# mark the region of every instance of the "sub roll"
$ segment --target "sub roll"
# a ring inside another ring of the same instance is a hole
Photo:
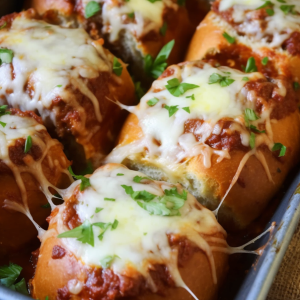
[[[55,299],[157,299],[214,299],[227,270],[226,233],[216,220],[212,213],[197,202],[195,198],[181,186],[152,180],[142,173],[130,170],[119,164],[108,164],[98,169],[85,180],[89,180],[89,185],[82,189],[82,182],[76,181],[65,193],[63,205],[57,207],[51,214],[49,229],[41,238],[42,242],[34,278],[31,283],[32,297],[42,299],[47,296],[50,300]]]
[[[68,156],[80,164],[90,159],[95,167],[99,164],[100,159],[111,150],[125,115],[110,100],[117,100],[125,104],[133,104],[135,100],[133,83],[123,63],[102,47],[103,40],[92,40],[83,29],[69,29],[47,23],[39,19],[33,9],[24,12],[3,17],[0,21],[2,28],[0,32],[0,56],[2,63],[0,67],[0,103],[24,110],[32,110],[38,113],[52,136],[57,137],[64,143]]]
[[[35,226],[46,225],[46,219],[50,213],[50,207],[54,205],[51,199],[58,187],[65,187],[64,185],[70,183],[71,179],[67,169],[70,164],[63,152],[63,147],[58,141],[51,138],[42,124],[42,119],[32,112],[22,112],[16,109],[6,110],[6,107],[0,106],[0,180],[1,184],[0,197],[0,255],[2,260],[6,258],[11,254],[20,251],[30,244],[37,236],[37,232]],[[34,226],[31,221],[36,225]]]
[[[154,81],[150,90],[141,100],[140,105],[133,107],[121,106],[131,112],[122,129],[117,146],[107,158],[106,162],[120,162],[133,169],[139,170],[154,178],[175,183],[179,182],[193,194],[202,204],[211,209],[217,209],[220,223],[227,229],[241,229],[257,218],[280,187],[289,171],[298,160],[300,127],[296,93],[291,83],[283,77],[268,79],[260,72],[245,73],[228,67],[215,67],[201,61],[196,61],[170,66],[158,80]],[[220,205],[222,198],[224,202]]]
[[[197,29],[189,47],[186,58],[188,60],[207,59],[217,64],[225,65],[242,70],[246,68],[248,59],[252,56],[255,60],[257,69],[262,72],[267,76],[272,77],[279,75],[287,76],[298,88],[300,76],[300,6],[298,1],[289,0],[285,1],[269,1],[263,2],[258,0],[250,1],[218,0],[213,3],[211,11],[200,24]]]
[[[68,22],[64,21],[65,24],[73,26],[83,26],[93,39],[98,39],[103,36],[105,42],[105,46],[114,54],[125,62],[129,64],[129,68],[136,80],[143,81],[145,84],[150,81],[153,76],[158,77],[153,69],[159,69],[154,65],[149,66],[145,61],[146,56],[155,59],[162,48],[171,41],[175,39],[175,44],[170,54],[163,59],[165,62],[169,55],[168,64],[178,63],[183,60],[188,44],[196,27],[190,20],[188,12],[185,5],[185,1],[167,0],[158,1],[138,0],[125,1],[123,0],[114,1],[104,0],[99,1],[81,0],[77,0],[73,2],[38,0],[30,0],[27,6],[35,8],[45,18],[53,18],[53,15],[63,16],[64,19],[77,20]],[[203,17],[205,16],[198,7],[204,6],[196,1],[193,5],[197,12]],[[199,14],[197,18],[199,21]]]

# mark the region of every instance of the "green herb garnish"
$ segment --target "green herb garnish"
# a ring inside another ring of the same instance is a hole
[[[100,12],[101,8],[100,4],[98,2],[94,1],[91,1],[86,5],[85,10],[85,17],[88,18],[92,17],[93,16],[97,13]]]
[[[88,187],[90,187],[91,186],[90,181],[90,179],[85,177],[82,175],[75,175],[70,165],[68,169],[70,173],[75,179],[80,180],[81,180],[80,189],[80,191],[82,191]]]
[[[279,143],[275,143],[272,149],[272,151],[276,151],[280,150],[278,157],[280,157],[285,156],[286,152],[286,148],[287,150],[286,146],[282,145],[284,144]]]
[[[227,76],[223,76],[217,73],[213,73],[209,78],[209,84],[214,84],[219,83],[221,87],[226,87],[232,84],[235,80],[233,79],[231,79]]]
[[[24,153],[28,153],[30,150],[32,146],[32,139],[30,135],[28,136],[27,137],[25,142]]]
[[[169,117],[173,116],[178,110],[178,105],[174,106],[170,106],[166,105],[163,107],[168,110],[169,114]]]
[[[120,76],[122,73],[123,67],[121,63],[120,63],[116,57],[114,57],[113,62],[113,72],[118,76]]]
[[[182,109],[186,111],[188,113],[190,113],[190,108],[188,107],[183,107]]]
[[[167,60],[172,50],[176,40],[172,40],[164,46],[163,47],[157,56],[155,60],[153,59],[151,55],[147,54],[144,59],[145,72],[150,76],[156,79],[163,73],[167,65]]]
[[[160,100],[155,97],[147,101],[147,104],[152,107],[153,106],[158,102],[160,102],[158,101]]]
[[[223,36],[230,44],[234,44],[235,42],[235,38],[230,36],[227,32],[225,32],[222,34]]]
[[[269,58],[268,57],[265,57],[262,59],[262,63],[265,67],[267,65]]]
[[[176,78],[174,78],[166,82],[169,83],[165,86],[167,89],[173,96],[178,97],[182,95],[187,91],[199,87],[198,85],[186,83],[180,83],[180,81]]]
[[[167,24],[165,21],[160,29],[160,34],[163,36],[167,35],[166,34],[167,28]]]
[[[247,64],[245,68],[245,72],[248,73],[255,72],[257,71],[257,67],[256,66],[254,57],[250,57],[247,62]]]

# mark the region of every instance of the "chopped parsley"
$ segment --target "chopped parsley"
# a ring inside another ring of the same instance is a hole
[[[265,57],[262,59],[262,63],[265,67],[267,65],[269,58],[268,57]]]
[[[270,8],[267,8],[266,11],[269,16],[273,16],[274,14],[274,10]]]
[[[254,121],[259,119],[259,116],[257,116],[254,110],[249,108],[246,108],[244,113],[244,117],[246,125],[247,126],[249,127],[249,123],[250,121]]]
[[[245,72],[247,73],[256,72],[257,70],[256,63],[254,57],[250,57],[247,62],[247,64],[245,68]]]
[[[194,94],[191,95],[186,97],[186,98],[190,98],[191,100],[195,100],[195,98]]]
[[[98,237],[100,241],[102,240],[105,232],[111,227],[111,231],[117,228],[119,222],[115,219],[113,223],[105,223],[101,222],[93,223],[91,224],[87,219],[83,224],[69,231],[62,233],[57,236],[59,238],[75,238],[79,241],[85,244],[86,243],[94,247],[94,236],[92,227],[94,226],[98,227],[103,230]]]
[[[163,47],[154,60],[150,54],[147,54],[144,58],[144,65],[146,74],[156,79],[162,74],[165,69],[167,65],[167,60],[172,50],[175,43],[175,40],[171,41],[165,45]]]
[[[136,200],[138,205],[145,210],[154,215],[171,216],[179,216],[180,214],[179,210],[184,204],[187,199],[187,192],[184,190],[180,195],[175,187],[169,190],[165,190],[165,196],[157,196],[150,193],[146,191],[133,191],[132,187],[128,186],[122,185],[128,195],[130,195],[133,200]]]
[[[231,36],[226,32],[225,32],[222,34],[225,39],[231,44],[234,44],[235,42],[235,38]]]
[[[250,143],[249,141],[251,149],[254,149],[255,147],[255,139],[256,135],[252,132],[250,134]]]
[[[190,113],[190,108],[188,107],[183,107],[182,109],[186,111],[188,113]]]
[[[46,209],[51,207],[49,203],[45,203],[47,204],[41,205],[41,208],[45,208]]]
[[[130,12],[132,13],[128,13],[127,16],[132,19],[134,18],[135,14],[134,12]]]
[[[124,176],[124,174],[122,173],[117,173],[117,176]]]
[[[150,106],[154,106],[158,101],[159,103],[159,99],[156,98],[156,97],[153,98],[147,101],[147,104]]]
[[[143,180],[145,179],[148,180],[152,180],[152,179],[147,177],[135,176],[133,179],[134,182],[139,183]]]
[[[90,181],[90,179],[85,177],[82,175],[75,175],[70,165],[68,169],[70,173],[75,179],[80,180],[81,180],[80,189],[80,191],[82,191],[88,187],[90,187],[91,186]]]
[[[209,84],[214,84],[219,83],[221,87],[226,87],[232,84],[235,80],[233,79],[231,79],[227,76],[223,76],[217,73],[213,73],[209,78]]]
[[[143,96],[144,96],[145,92],[141,85],[141,82],[137,81],[139,82],[135,82],[134,80],[135,92],[135,93],[139,101]]]
[[[165,86],[167,89],[173,96],[178,97],[182,95],[187,91],[199,87],[198,85],[186,83],[180,83],[180,81],[176,78],[174,78],[166,82],[169,83]]]
[[[105,257],[100,261],[101,266],[104,268],[105,268],[105,269],[110,267],[112,263],[115,258],[120,258],[116,255],[109,255]]]
[[[32,146],[32,139],[30,135],[28,136],[27,137],[25,142],[24,153],[28,153],[30,150]]]
[[[86,165],[84,169],[82,170],[81,171],[79,175],[83,175],[92,174],[94,170],[92,164],[93,163],[89,160],[88,160]]]
[[[9,265],[5,265],[0,267],[0,284],[11,289],[26,295],[28,295],[28,292],[25,280],[24,278],[17,282],[18,279],[22,270],[22,267],[16,264],[10,262]]]
[[[55,87],[60,87],[58,88],[62,87],[62,85],[58,85]]]
[[[96,206],[95,213],[98,213],[103,210],[103,208],[97,207]]]
[[[100,12],[101,8],[100,4],[98,2],[94,1],[91,1],[86,5],[85,10],[85,17],[88,18],[92,17],[93,16],[97,13]]]
[[[165,105],[164,108],[168,110],[169,114],[169,117],[173,116],[179,109],[178,110],[178,105],[172,106]]]
[[[117,201],[113,198],[106,198],[105,196],[104,201]]]
[[[249,128],[255,132],[258,133],[264,133],[267,131],[263,130],[262,131],[257,128],[256,126],[252,125],[250,125]]]
[[[133,200],[143,200],[148,202],[152,200],[156,197],[158,197],[155,195],[150,193],[145,190],[141,191],[134,191],[132,187],[130,186],[125,185],[121,185],[124,189],[126,193],[126,194],[130,195]]]
[[[4,122],[0,121],[0,125],[4,128],[7,124]]]
[[[287,150],[286,146],[282,145],[284,144],[279,143],[275,143],[272,149],[272,151],[276,151],[280,150],[278,157],[280,157],[285,156],[286,152],[286,148]]]
[[[152,3],[158,2],[159,1],[163,1],[161,0],[146,0]]]
[[[167,24],[165,21],[160,29],[160,34],[163,36],[167,35],[166,34],[167,28]]]
[[[120,76],[122,73],[123,67],[121,63],[120,63],[116,57],[114,57],[113,62],[113,72],[118,76]]]
[[[0,30],[6,27],[7,26],[7,22],[6,21],[1,25]]]
[[[295,10],[294,12],[295,5],[281,5],[280,8],[284,13],[284,14],[293,13],[291,14],[296,14]]]
[[[249,77],[243,77],[242,80],[245,81],[249,81],[250,80]]]
[[[258,6],[257,10],[260,9],[268,7],[272,7],[275,5],[270,1],[265,1],[265,3],[259,7]]]
[[[293,86],[295,91],[296,91],[300,88],[300,84],[297,82],[293,82]]]
[[[1,47],[0,52],[0,64],[5,63],[9,64],[10,63],[12,62],[13,56],[14,55],[12,50],[8,49],[2,49]]]

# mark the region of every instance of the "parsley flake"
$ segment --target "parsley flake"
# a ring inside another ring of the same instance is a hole
[[[24,278],[22,279],[18,282],[16,282],[21,273],[22,269],[19,265],[11,263],[8,264],[10,265],[5,265],[0,267],[0,284],[9,288],[12,290],[14,290],[26,295],[28,295],[28,292],[25,280]]]
[[[24,150],[24,153],[28,153],[30,150],[32,146],[32,139],[30,135],[26,138]]]
[[[252,131],[250,134],[250,143],[249,141],[251,149],[254,149],[255,147],[255,137],[256,137],[254,133]]]
[[[231,44],[234,44],[235,42],[235,38],[231,36],[226,32],[225,32],[222,34],[225,39]]]
[[[12,62],[13,56],[13,51],[9,49],[2,49],[1,47],[0,52],[0,61],[2,65],[2,63],[6,63],[8,64]]]
[[[105,257],[100,261],[100,263],[103,269],[104,267],[105,269],[110,267],[112,263],[115,258],[120,258],[116,255],[109,255]]]
[[[82,175],[75,175],[70,165],[68,169],[70,173],[75,179],[80,180],[81,180],[80,189],[80,191],[82,191],[88,187],[90,187],[91,186],[90,181],[90,179],[85,177]]]
[[[132,187],[131,186],[121,185],[124,189],[126,193],[126,194],[130,195],[133,200],[143,200],[148,202],[152,200],[156,197],[158,197],[155,195],[150,193],[145,190],[141,191],[134,191]]]
[[[172,40],[164,46],[163,47],[154,60],[150,54],[147,54],[144,58],[144,65],[146,74],[156,79],[162,74],[165,69],[167,65],[167,60],[172,50],[176,40]]]
[[[259,7],[258,6],[257,10],[260,9],[267,7],[272,7],[275,5],[270,1],[265,1],[265,3]]]
[[[100,4],[98,2],[94,1],[91,1],[86,5],[85,10],[85,17],[88,18],[92,17],[93,16],[101,10]]]
[[[186,111],[188,113],[190,113],[190,108],[188,107],[183,107],[182,109]]]
[[[243,77],[242,80],[245,81],[249,81],[250,80],[249,77]]]
[[[51,207],[49,203],[45,203],[47,204],[41,205],[41,208],[45,208],[46,209]]]
[[[0,125],[4,128],[7,124],[7,123],[0,121]]]
[[[103,210],[103,208],[97,207],[96,206],[95,213],[98,213]]]
[[[297,82],[293,82],[293,86],[295,91],[296,91],[300,88],[300,84]]]
[[[160,102],[158,101],[160,100],[155,97],[147,101],[147,104],[152,107],[153,106],[158,102]]]
[[[0,30],[6,27],[7,26],[7,22],[6,21],[1,25]]]
[[[286,148],[287,150],[286,146],[282,145],[284,144],[279,143],[275,143],[272,149],[272,151],[276,151],[280,150],[278,157],[280,157],[285,156],[286,152]]]
[[[120,63],[116,57],[114,57],[113,62],[113,72],[118,76],[120,76],[122,73],[123,67],[121,63]]]
[[[295,5],[281,5],[280,8],[284,13],[285,14],[287,15],[289,13],[295,14],[296,12],[294,11]]]
[[[231,79],[227,76],[223,76],[217,73],[213,73],[209,78],[209,84],[212,84],[219,83],[221,87],[226,87],[232,84],[235,80],[233,79]]]
[[[104,201],[117,201],[113,198],[106,198],[105,196]]]
[[[129,13],[128,12],[127,16],[132,19],[135,17],[135,13],[133,12]]]
[[[265,57],[262,59],[262,63],[265,67],[267,65],[269,58],[268,57]]]
[[[117,176],[124,176],[124,174],[122,173],[117,173]]]
[[[167,24],[165,21],[160,29],[160,34],[163,36],[167,35],[166,34],[167,28]]]
[[[249,108],[246,108],[244,112],[244,117],[246,125],[247,126],[249,126],[249,121],[254,121],[259,119],[259,116],[257,116],[254,110]]]
[[[164,108],[168,110],[169,114],[169,117],[173,116],[178,110],[178,105],[172,106],[165,105]]]
[[[186,83],[180,83],[180,81],[176,78],[174,78],[166,82],[169,83],[165,86],[167,89],[173,96],[178,97],[182,95],[187,91],[199,87],[198,85]]]
[[[143,180],[145,179],[148,180],[152,180],[152,179],[147,177],[135,176],[133,179],[134,182],[139,183]]]
[[[252,125],[250,125],[249,128],[257,133],[264,133],[267,131],[264,130],[260,131],[256,126]]]
[[[250,57],[247,62],[247,64],[245,68],[245,72],[247,73],[256,72],[257,70],[256,63],[254,57]]]
[[[193,93],[191,96],[187,96],[186,98],[190,98],[191,100],[195,100],[195,97]]]

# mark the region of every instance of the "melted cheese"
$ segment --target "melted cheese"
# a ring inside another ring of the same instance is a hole
[[[83,29],[67,29],[57,26],[48,24],[42,21],[28,19],[21,15],[14,20],[10,29],[2,29],[0,32],[1,48],[6,48],[11,49],[14,53],[12,64],[3,64],[0,68],[0,96],[6,99],[7,103],[14,107],[18,107],[22,110],[31,110],[38,111],[47,125],[51,118],[51,123],[55,124],[57,111],[51,109],[52,101],[58,97],[62,98],[67,104],[73,107],[79,112],[83,126],[86,118],[84,112],[76,101],[71,89],[78,90],[89,98],[94,106],[96,115],[99,121],[102,119],[99,104],[96,98],[87,86],[85,79],[90,79],[98,77],[100,72],[104,71],[111,72],[111,66],[101,46],[93,42],[88,35]],[[28,83],[32,86],[33,90],[29,92],[24,89]]]
[[[220,232],[226,234],[210,211],[200,206],[192,195],[188,194],[187,200],[180,210],[181,216],[174,216],[170,217],[155,215],[151,215],[137,204],[125,191],[121,185],[132,186],[134,191],[144,191],[163,197],[165,189],[170,189],[174,186],[168,183],[149,180],[145,183],[135,183],[132,179],[136,176],[146,176],[140,172],[132,171],[121,165],[117,165],[96,170],[90,178],[91,186],[78,194],[78,203],[75,207],[77,214],[82,222],[87,220],[91,223],[104,222],[112,222],[116,219],[119,223],[116,229],[106,231],[101,242],[97,237],[103,230],[93,225],[93,232],[95,239],[94,247],[88,244],[84,244],[73,238],[61,238],[64,245],[70,250],[85,264],[92,266],[100,267],[102,259],[108,256],[117,255],[110,267],[115,273],[123,275],[131,268],[143,275],[152,288],[153,293],[156,289],[148,270],[152,264],[165,264],[177,286],[187,288],[182,281],[177,266],[177,251],[171,249],[167,235],[172,234],[186,237],[204,251],[207,256],[212,268],[212,276],[216,283],[216,276],[211,248],[205,240],[207,236]],[[64,225],[62,217],[64,209],[64,204],[59,209],[59,213],[50,221],[57,224],[58,234],[69,230]],[[79,182],[75,182],[64,195],[70,196]],[[116,199],[114,201],[105,201],[104,197]],[[97,207],[103,208],[101,212],[95,213]],[[125,175],[117,176],[118,172]]]
[[[267,16],[263,24],[256,17],[257,13],[256,9],[264,4],[264,2],[257,0],[244,0],[240,1],[234,0],[221,0],[219,8],[221,12],[231,8],[233,9],[232,13],[233,21],[238,24],[238,32],[246,34],[251,40],[270,47],[280,47],[285,40],[289,37],[292,32],[300,30],[300,15],[289,13],[285,14],[280,8],[281,5],[293,5],[295,6],[294,10],[300,13],[300,3],[296,0],[287,0],[283,3],[276,1],[272,1],[274,13],[274,16]],[[267,40],[271,37],[273,37],[271,41]]]
[[[160,79],[154,82],[149,92],[142,98],[139,106],[127,109],[138,116],[140,126],[143,132],[143,136],[140,140],[128,145],[116,147],[107,159],[108,162],[121,162],[126,158],[139,153],[145,153],[143,160],[151,160],[164,169],[174,170],[182,160],[187,160],[202,153],[204,165],[209,168],[211,164],[211,154],[216,154],[220,157],[219,161],[225,158],[230,158],[227,150],[218,151],[205,144],[206,140],[210,137],[212,133],[217,134],[221,133],[217,122],[225,117],[233,122],[228,132],[238,131],[241,135],[241,141],[244,146],[249,146],[250,140],[250,132],[245,127],[243,114],[246,108],[254,109],[255,95],[243,87],[247,83],[243,79],[246,75],[250,80],[256,80],[264,76],[259,73],[247,74],[227,67],[215,68],[205,63],[201,69],[193,63],[188,63],[181,67],[172,65],[174,74],[168,77]],[[179,97],[173,96],[166,88],[167,82],[175,77],[182,83],[194,84],[200,87],[189,90]],[[209,85],[209,77],[215,73],[229,77],[235,81],[227,87],[223,87],[218,83]],[[191,119],[196,119],[206,121],[197,127],[194,133],[201,135],[200,141],[196,139],[193,133],[184,133],[184,124]],[[252,123],[255,127],[269,119],[270,110],[265,109],[258,120]],[[267,132],[256,146],[264,142],[271,148],[274,145]],[[178,111],[170,117],[168,110],[164,108],[165,104],[170,107],[177,105]],[[151,107],[146,102],[155,97],[160,101]],[[184,106],[190,108],[190,113],[183,110]],[[194,95],[195,100],[186,97]],[[144,152],[147,147],[147,153]]]
[[[163,24],[163,14],[164,8],[168,7],[176,10],[178,9],[178,5],[169,0],[157,1],[153,3],[147,0],[113,1],[97,0],[102,6],[103,33],[109,34],[109,38],[112,43],[119,38],[120,31],[125,30],[138,38],[153,30],[158,33]],[[127,15],[134,12],[135,16],[133,23],[133,19],[128,21]],[[91,0],[82,0],[84,9]]]
[[[53,209],[55,206],[52,201],[52,195],[49,190],[49,186],[55,190],[60,191],[55,187],[46,178],[42,169],[42,162],[47,156],[49,149],[53,146],[59,143],[57,140],[53,140],[46,132],[46,128],[31,117],[21,117],[17,115],[5,115],[0,117],[0,121],[6,123],[5,127],[0,126],[0,160],[9,167],[13,174],[22,196],[22,203],[16,202],[9,199],[5,199],[5,207],[16,210],[26,215],[33,223],[37,229],[40,236],[43,232],[43,229],[34,221],[29,210],[27,199],[27,192],[21,174],[24,173],[28,173],[32,174],[39,184],[42,191],[44,193]],[[31,156],[25,156],[24,161],[25,165],[15,165],[11,160],[9,154],[9,148],[15,145],[15,141],[19,139],[26,139],[30,135],[32,139],[32,145],[37,145],[40,149],[43,155],[37,161],[33,160]],[[58,169],[61,172],[68,174],[66,169],[63,169],[59,161],[55,161],[54,167]]]

